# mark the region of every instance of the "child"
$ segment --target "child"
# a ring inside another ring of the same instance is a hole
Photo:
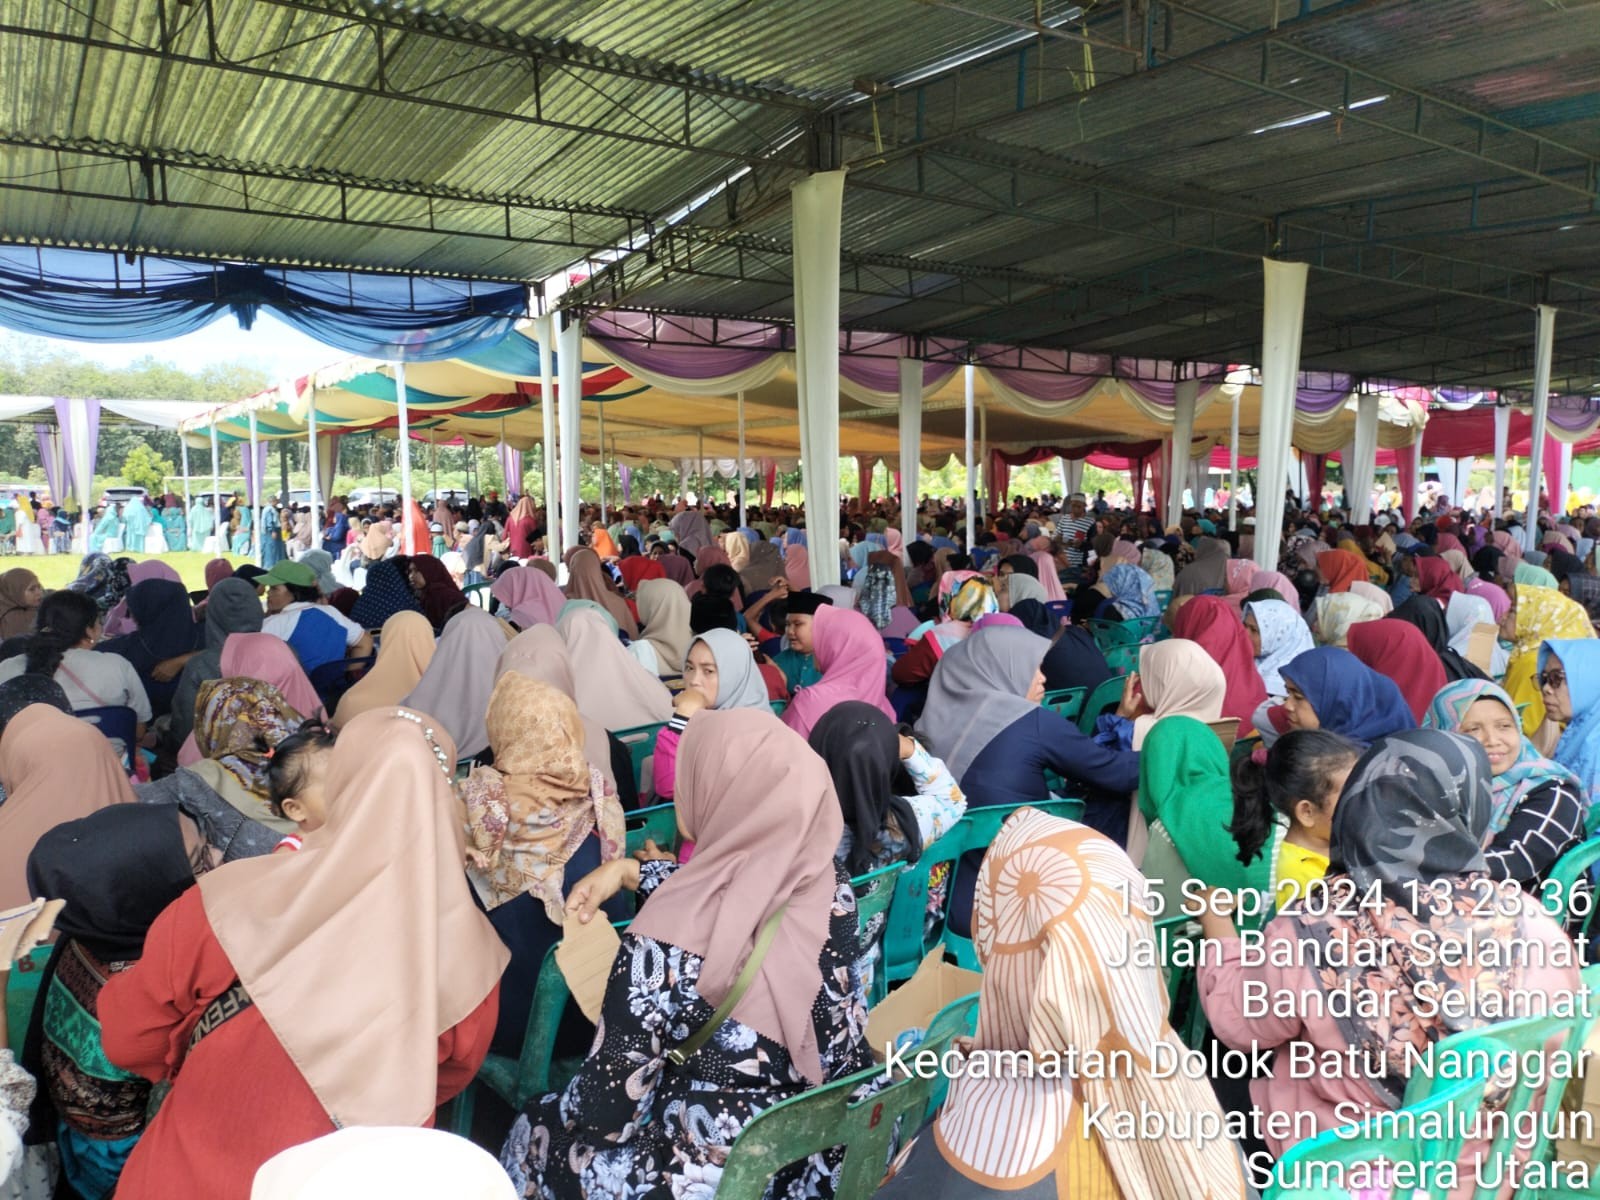
[[[279,744],[272,753],[268,769],[269,803],[274,815],[296,822],[297,832],[284,837],[273,851],[296,851],[301,848],[303,835],[315,831],[326,822],[325,774],[329,755],[335,744],[335,731],[319,722],[308,722]]]

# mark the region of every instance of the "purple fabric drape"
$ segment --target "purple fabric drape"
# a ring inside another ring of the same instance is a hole
[[[69,482],[64,441],[59,431],[53,426],[38,423],[34,427],[51,500],[58,504],[66,497]]]
[[[897,393],[899,385],[898,358],[841,353],[839,361],[839,374],[856,385],[875,391],[892,394]],[[927,388],[947,380],[958,368],[958,364],[923,362],[922,367],[923,388]]]
[[[522,452],[502,442],[497,447],[497,459],[502,471],[509,502],[514,502],[522,493],[522,479],[523,473]]]
[[[86,520],[93,504],[92,487],[97,451],[100,419],[100,402],[96,400],[73,399],[57,397],[54,402],[66,456],[67,476],[78,495]]]
[[[241,460],[246,492],[246,503],[253,508],[259,506],[262,501],[258,491],[265,476],[269,444],[259,440],[252,455],[248,442],[241,446]]]
[[[755,367],[775,352],[785,348],[783,328],[759,322],[684,317],[654,318],[651,314],[619,312],[599,315],[590,320],[586,333],[619,359],[651,372],[687,380],[701,380],[733,374]]]
[[[632,471],[630,466],[619,464],[618,469],[624,506],[632,504],[631,489],[631,479]]]

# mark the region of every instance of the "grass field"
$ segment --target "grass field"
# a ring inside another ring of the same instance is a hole
[[[61,589],[77,576],[81,556],[74,554],[36,556],[0,556],[0,571],[16,566],[23,566],[34,571],[46,590]],[[158,558],[170,564],[177,570],[185,585],[191,592],[205,588],[204,567],[212,556],[196,552],[184,552],[155,556],[137,554],[117,555],[139,561],[151,558]],[[244,557],[225,556],[235,567],[251,560]]]

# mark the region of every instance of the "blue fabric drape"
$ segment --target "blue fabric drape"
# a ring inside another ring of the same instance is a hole
[[[130,263],[118,252],[0,245],[0,324],[28,333],[93,342],[137,342],[169,339],[201,329],[230,311],[247,330],[263,307],[305,334],[347,352],[390,360],[436,361],[489,350],[511,334],[515,321],[527,311],[526,290],[520,286],[472,284],[466,281],[137,256]]]

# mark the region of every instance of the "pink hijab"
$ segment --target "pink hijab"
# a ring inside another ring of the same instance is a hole
[[[232,576],[234,571],[232,564],[225,558],[218,557],[207,562],[204,571],[204,575],[207,591],[223,580]]]
[[[1043,588],[1047,602],[1066,601],[1066,596],[1059,579],[1058,568],[1052,555],[1046,552],[1036,550],[1031,555],[1039,570],[1039,581]]]
[[[1302,609],[1299,595],[1292,582],[1280,572],[1267,570],[1257,570],[1251,580],[1250,591],[1256,591],[1270,588],[1276,591],[1298,612]]]
[[[153,559],[130,563],[128,567],[129,587],[151,579],[159,579],[182,583],[181,575],[163,560]],[[129,614],[126,596],[108,612],[104,627],[104,637],[108,639],[137,631],[137,623]]]
[[[521,629],[525,630],[537,624],[555,624],[567,598],[544,571],[529,567],[518,567],[507,571],[496,579],[490,589],[492,597],[511,611],[511,620]]]
[[[785,573],[791,587],[800,590],[809,589],[811,583],[808,550],[804,545],[795,544],[787,547],[784,559]]]
[[[826,712],[845,701],[861,701],[874,705],[893,722],[896,716],[886,697],[886,657],[881,636],[865,616],[853,610],[825,604],[813,617],[812,630],[815,660],[823,675],[815,684],[800,689],[782,715],[782,722],[805,738]]]

